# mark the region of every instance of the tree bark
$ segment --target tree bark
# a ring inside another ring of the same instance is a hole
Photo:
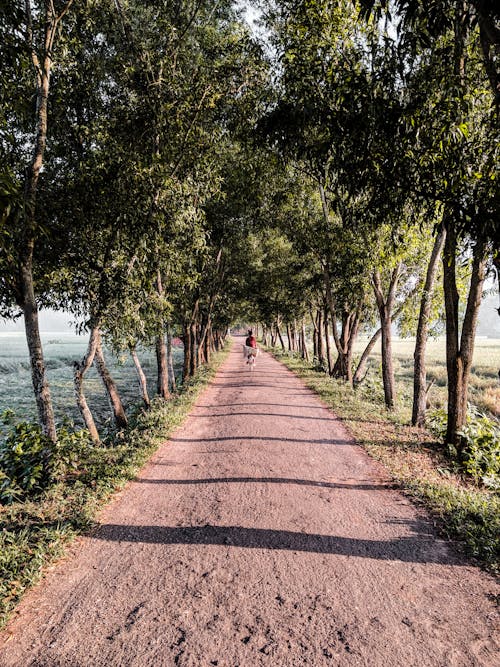
[[[471,279],[461,336],[459,330],[459,296],[456,283],[456,267],[457,237],[452,220],[447,223],[447,231],[443,256],[443,280],[445,299],[446,323],[446,351],[448,382],[448,416],[446,442],[456,447],[459,454],[462,453],[464,443],[458,432],[466,425],[468,391],[478,313],[481,299],[486,270],[485,247],[483,242],[478,241],[474,247]]]
[[[380,318],[381,323],[382,343],[381,347],[382,355],[382,371],[384,390],[384,395],[386,407],[390,410],[395,409],[396,401],[395,385],[392,352],[392,334],[391,330],[392,322],[392,314],[394,303],[396,289],[402,267],[400,262],[392,273],[387,297],[384,301],[382,290],[381,279],[378,270],[375,270],[372,277],[372,282]]]
[[[161,334],[156,337],[155,346],[157,365],[157,395],[166,400],[170,399],[170,394],[168,386],[168,377],[167,354],[164,334]]]
[[[86,353],[80,362],[75,361],[73,365],[74,369],[74,383],[76,399],[78,406],[86,427],[90,434],[92,440],[96,443],[100,443],[100,438],[93,416],[87,403],[83,388],[83,384],[84,376],[93,363],[98,342],[99,332],[98,327],[94,327],[91,331],[88,345]]]
[[[280,324],[276,323],[276,332],[278,339],[279,337],[280,344],[282,348],[283,354],[286,350],[286,349],[282,336],[279,325]]]
[[[143,370],[135,348],[131,346],[130,353],[133,360],[135,369],[137,374],[141,392],[141,396],[146,408],[150,409],[149,408],[151,403],[148,392],[147,384],[147,380]]]
[[[310,358],[309,357],[309,353],[307,347],[306,332],[305,323],[306,322],[302,321],[301,330],[301,358],[309,362]]]
[[[42,432],[52,443],[56,443],[57,437],[55,421],[49,385],[47,380],[38,320],[38,309],[35,297],[31,269],[22,265],[21,271],[22,277],[23,311],[26,336],[30,360],[32,381],[36,402],[39,422]],[[46,465],[51,453],[47,451],[44,455]]]
[[[317,337],[317,352],[318,362],[322,367],[325,362],[325,355],[323,333],[323,313],[321,307],[317,311],[316,319]]]
[[[355,387],[359,385],[362,381],[366,375],[365,370],[367,365],[368,359],[372,351],[380,337],[382,330],[380,327],[372,336],[364,350],[361,357],[354,375],[353,380],[353,386]]]
[[[115,423],[118,428],[126,428],[128,425],[128,421],[116,384],[113,379],[106,364],[102,347],[102,340],[99,330],[97,333],[97,342],[95,352],[94,363],[102,380],[105,389],[111,406]]]
[[[37,85],[36,106],[36,128],[32,159],[26,171],[24,195],[24,229],[19,266],[19,284],[22,301],[20,305],[24,315],[26,336],[30,359],[33,386],[37,407],[38,417],[42,432],[54,445],[57,440],[57,436],[51,396],[46,374],[38,320],[38,308],[35,295],[33,272],[33,258],[36,235],[36,209],[39,179],[43,163],[47,140],[48,122],[48,106],[53,48],[58,25],[71,4],[70,0],[58,17],[51,2],[45,4],[44,31],[44,44],[41,60],[34,44],[30,2],[25,3],[27,28],[26,32],[27,46],[30,53],[36,76]],[[47,461],[50,454],[47,450],[45,457]]]
[[[190,377],[191,359],[191,345],[190,336],[191,330],[189,325],[183,325],[183,337],[182,335],[184,349],[183,358],[183,381]]]
[[[176,382],[174,366],[173,359],[172,334],[171,329],[169,325],[167,325],[167,330],[166,334],[167,338],[167,360],[168,374],[171,392],[176,392],[177,387]]]
[[[328,313],[328,309],[325,305],[324,314],[324,321],[325,337],[327,357],[328,368],[328,372],[331,377],[333,368],[332,359],[330,340],[329,332]]]
[[[425,422],[427,394],[427,382],[425,356],[428,333],[428,325],[436,276],[440,258],[445,241],[446,231],[442,226],[436,237],[427,270],[421,301],[416,337],[414,356],[414,387],[412,417],[412,425],[423,426]]]

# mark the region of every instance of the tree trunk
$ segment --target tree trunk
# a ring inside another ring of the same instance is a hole
[[[402,266],[400,262],[392,273],[387,297],[384,301],[380,276],[378,270],[375,270],[372,277],[373,286],[381,323],[382,343],[381,347],[382,357],[382,373],[384,389],[384,395],[386,407],[390,410],[395,409],[396,401],[395,385],[392,352],[392,314],[394,303],[396,289]]]
[[[443,280],[445,299],[446,321],[446,351],[448,382],[448,414],[446,442],[455,446],[460,455],[464,445],[463,441],[458,432],[466,425],[468,391],[478,313],[485,276],[486,264],[484,243],[478,242],[474,247],[471,279],[461,337],[459,333],[459,296],[456,284],[456,264],[457,238],[453,223],[451,220],[448,224],[443,256]]]
[[[171,391],[175,392],[177,387],[176,386],[176,381],[173,360],[172,337],[171,329],[169,325],[167,325],[167,330],[166,334],[167,338],[167,363],[170,386]]]
[[[74,370],[74,383],[76,399],[78,406],[86,427],[90,434],[92,440],[96,443],[100,442],[99,434],[92,414],[88,406],[83,389],[83,382],[84,376],[93,363],[98,342],[99,331],[95,326],[91,331],[87,351],[85,355],[80,362],[75,361],[73,364]]]
[[[33,257],[37,233],[36,209],[39,179],[43,163],[47,140],[48,122],[48,104],[54,40],[57,33],[57,26],[70,5],[63,9],[63,13],[56,15],[52,4],[45,3],[46,16],[40,17],[44,25],[44,47],[41,59],[33,42],[32,33],[32,20],[29,2],[26,6],[26,20],[28,28],[26,32],[27,46],[36,75],[37,88],[36,101],[36,130],[32,158],[27,168],[24,192],[24,221],[23,240],[20,254],[19,271],[20,290],[22,301],[21,306],[24,316],[26,336],[30,359],[32,379],[39,421],[42,432],[54,445],[57,440],[57,436],[51,396],[46,374],[38,320],[38,308],[35,295],[33,272]],[[44,456],[46,466],[51,453],[47,451]]]
[[[325,362],[325,356],[323,334],[323,313],[321,308],[317,310],[316,320],[317,338],[317,352],[318,362],[322,367]]]
[[[286,349],[282,336],[279,325],[280,324],[276,323],[276,332],[278,339],[279,337],[280,344],[282,348],[283,354],[286,350]]]
[[[168,375],[167,356],[164,333],[156,337],[155,346],[157,365],[157,395],[166,400],[170,399],[170,394],[168,386]]]
[[[97,343],[95,351],[94,363],[102,380],[104,386],[111,406],[115,423],[118,428],[126,428],[128,424],[128,420],[116,385],[106,365],[102,347],[102,341],[99,331],[97,334]]]
[[[375,345],[380,337],[382,330],[380,327],[372,336],[370,340],[364,350],[361,357],[354,375],[353,380],[353,386],[355,387],[360,384],[366,375],[365,370],[367,365],[368,359]]]
[[[183,325],[183,337],[182,335],[184,349],[183,358],[183,381],[190,377],[191,359],[191,351],[192,347],[190,337],[190,333],[191,331],[190,326]]]
[[[316,318],[314,316],[312,308],[311,307],[310,312],[311,321],[313,328],[313,359],[318,359],[318,330]]]
[[[147,387],[147,380],[143,370],[135,348],[131,346],[130,352],[138,378],[141,392],[141,396],[146,408],[150,408],[150,400]]]
[[[29,268],[23,266],[21,270],[22,279],[23,301],[22,307],[23,311],[26,336],[30,360],[32,381],[36,402],[39,422],[43,434],[53,443],[57,441],[56,427],[50,391],[46,375],[38,318],[38,309],[33,288],[32,273]],[[44,455],[47,464],[51,453],[47,451]]]
[[[305,325],[304,321],[302,321],[301,332],[301,353],[302,359],[303,359],[309,362],[310,358],[309,357],[309,353],[307,348],[306,331]]]
[[[414,356],[414,387],[412,417],[412,425],[423,426],[425,422],[427,393],[427,381],[425,359],[425,354],[428,335],[428,325],[437,270],[446,234],[443,226],[436,237],[427,270],[426,278],[421,301],[416,337]]]
[[[331,377],[333,368],[332,359],[329,331],[328,314],[328,310],[325,305],[324,314],[324,323],[325,337],[327,357],[328,368],[328,372]]]
[[[191,347],[190,354],[190,366],[189,373],[191,377],[196,373],[198,365],[197,362],[198,359],[196,346],[197,344],[197,340],[196,323],[193,321],[190,326],[190,343]]]

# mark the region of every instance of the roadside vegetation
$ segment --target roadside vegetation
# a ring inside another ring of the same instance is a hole
[[[500,573],[500,457],[500,427],[491,418],[472,416],[467,428],[468,446],[468,463],[457,461],[456,452],[445,451],[442,443],[446,430],[446,412],[435,411],[430,421],[430,429],[410,425],[411,404],[394,411],[387,411],[384,406],[381,388],[375,389],[369,382],[362,388],[354,389],[318,370],[314,363],[301,359],[299,355],[270,348],[274,355],[301,378],[343,421],[352,435],[372,456],[383,464],[397,484],[416,500],[421,501],[435,519],[437,527],[446,537],[458,541],[468,555],[493,572]],[[491,437],[484,437],[487,431]]]
[[[4,506],[0,505],[0,627],[6,623],[10,613],[25,591],[40,579],[46,567],[63,555],[73,539],[91,528],[99,511],[117,490],[134,477],[159,446],[185,418],[197,397],[211,379],[229,351],[229,346],[214,356],[210,365],[200,368],[196,373],[168,403],[159,398],[154,400],[149,410],[137,409],[126,430],[118,432],[106,442],[95,445],[85,430],[74,431],[66,427],[61,427],[57,450],[51,458],[49,468],[43,465],[45,441],[38,426],[23,422],[16,424],[12,414],[3,417],[12,422],[11,432],[0,449],[0,493]]]

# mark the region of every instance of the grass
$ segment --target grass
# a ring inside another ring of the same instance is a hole
[[[496,417],[500,417],[500,388],[498,374],[500,367],[500,339],[476,339],[470,383],[470,400],[480,410],[489,412]],[[445,356],[445,339],[429,339],[426,350],[427,377],[429,382],[433,381],[428,398],[431,408],[439,408],[444,406],[447,400],[446,391],[447,380]],[[401,404],[400,408],[410,414],[412,392],[414,339],[393,339],[393,354],[396,384]],[[378,344],[370,359],[370,367],[367,379],[369,383],[376,384],[381,364],[380,344]],[[367,342],[366,338],[362,337],[356,342],[354,354],[360,356]]]
[[[178,395],[168,402],[156,400],[149,411],[138,411],[129,429],[110,446],[89,448],[84,467],[77,475],[71,475],[52,486],[35,500],[14,503],[0,508],[0,628],[5,625],[14,607],[27,589],[34,585],[43,575],[45,568],[63,555],[69,543],[78,535],[87,531],[94,525],[96,515],[110,499],[114,493],[132,479],[165,439],[182,423],[202,390],[206,387],[229,352],[229,344],[225,350],[215,355],[209,367],[203,367]]]
[[[384,406],[382,389],[369,381],[355,391],[344,383],[314,369],[310,363],[274,350],[269,350],[291,370],[299,376],[345,423],[352,436],[376,459],[382,462],[398,485],[409,495],[426,506],[435,520],[435,524],[446,537],[458,541],[460,547],[479,564],[494,573],[500,572],[500,496],[477,486],[470,480],[459,474],[431,433],[424,429],[410,426],[407,399],[399,410],[388,412]]]

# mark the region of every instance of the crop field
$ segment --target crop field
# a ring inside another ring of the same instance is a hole
[[[469,394],[469,401],[479,409],[500,417],[500,379],[498,374],[500,367],[500,339],[478,338],[476,341]],[[433,382],[428,395],[429,408],[442,407],[446,401],[446,383],[445,338],[430,339],[427,346],[427,372],[428,382]],[[398,397],[402,408],[411,408],[413,379],[413,365],[414,339],[393,339],[393,350],[395,373],[398,391]],[[365,382],[367,389],[380,397],[383,403],[383,393],[380,369],[381,364],[380,345],[379,343],[371,357],[370,366]],[[355,348],[355,356],[359,357],[367,342],[367,337],[361,337]]]
[[[71,333],[48,333],[42,335],[47,372],[53,399],[56,419],[61,420],[66,416],[78,424],[82,423],[74,397],[73,380],[73,361],[81,359],[86,349],[87,343],[87,336],[77,336]],[[31,381],[31,374],[28,353],[24,333],[0,333],[0,413],[7,409],[12,409],[20,419],[36,420],[36,410]],[[105,350],[105,356],[112,375],[116,382],[126,409],[130,410],[133,405],[141,402],[137,377],[133,363],[129,355],[125,354],[118,357]],[[84,386],[88,402],[99,426],[104,426],[110,417],[110,410],[101,380],[93,366],[85,377]],[[148,381],[149,395],[154,396],[156,388],[156,360],[153,350],[139,350],[138,354]],[[178,348],[173,350],[176,375],[180,372],[182,361],[182,348]]]

